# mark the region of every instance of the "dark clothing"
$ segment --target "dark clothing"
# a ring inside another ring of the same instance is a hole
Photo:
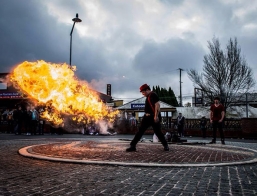
[[[32,134],[36,135],[37,133],[38,126],[39,112],[38,114],[37,110],[32,110],[31,113],[31,130]]]
[[[31,118],[32,114],[30,110],[25,110],[24,113],[24,127],[26,132],[31,134]]]
[[[38,124],[38,127],[39,135],[44,135],[44,131],[45,121],[44,120],[40,120]]]
[[[13,113],[12,112],[8,112],[6,116],[7,123],[8,127],[8,133],[12,133],[14,131],[14,127],[13,124],[14,126]]]
[[[200,126],[202,133],[202,137],[205,138],[206,136],[206,128],[207,122],[206,118],[202,118],[200,121]]]
[[[219,129],[221,140],[221,141],[225,141],[224,140],[223,126],[222,122],[218,122],[221,120],[222,116],[222,112],[225,110],[223,105],[219,104],[217,107],[213,104],[210,109],[213,115],[211,121],[212,119],[213,135],[213,142],[216,142],[216,135],[217,129]]]
[[[130,144],[134,148],[139,141],[148,127],[152,126],[154,132],[161,142],[164,147],[165,147],[168,145],[162,132],[161,131],[161,116],[159,113],[159,121],[157,122],[154,121],[154,115],[155,107],[155,103],[159,101],[159,98],[156,93],[152,92],[146,97],[145,106],[145,113],[147,114],[151,114],[148,116],[144,115],[138,131],[134,137]]]
[[[38,117],[39,115],[38,129],[39,135],[44,135],[45,120],[42,118],[42,115],[44,110],[42,109],[40,109],[39,112]]]
[[[221,141],[225,141],[224,140],[223,125],[222,122],[215,121],[214,120],[212,124],[213,128],[213,141],[216,142],[216,136],[217,128],[219,130]]]
[[[142,137],[144,133],[147,129],[148,127],[152,126],[154,132],[159,139],[163,145],[164,146],[168,145],[167,144],[167,141],[166,141],[164,136],[162,132],[161,131],[161,126],[160,122],[155,123],[154,120],[154,116],[152,115],[150,116],[144,116],[143,118],[140,126],[139,129],[134,138],[130,144],[131,146],[135,147],[138,142],[139,142]]]
[[[177,124],[178,132],[180,136],[184,136],[184,131],[185,117],[183,116],[178,116],[177,119]]]
[[[222,117],[221,113],[223,112],[221,111],[225,111],[224,106],[220,104],[219,104],[217,108],[214,104],[212,104],[210,109],[213,113],[213,115],[212,120],[215,121],[219,121]]]
[[[14,123],[13,119],[8,119],[10,120],[7,120],[8,129],[8,133],[12,133],[14,128],[14,126],[13,128]]]
[[[156,93],[152,92],[146,97],[145,104],[145,113],[153,114],[154,116],[154,110],[155,112],[154,107],[155,109],[155,103],[159,101],[159,98]]]
[[[33,133],[30,133],[36,135],[37,134],[38,122],[37,120],[31,120],[31,132]]]
[[[23,114],[22,110],[18,109],[20,110],[15,110],[13,114],[14,124],[14,132],[15,134],[19,134],[19,135],[21,134],[21,130],[23,121]]]

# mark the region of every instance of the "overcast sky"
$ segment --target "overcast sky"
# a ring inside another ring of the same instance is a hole
[[[44,60],[48,62],[59,63],[69,63],[70,47],[70,34],[73,23],[72,19],[78,14],[82,22],[76,24],[72,36],[72,64],[77,66],[76,76],[81,80],[86,80],[96,90],[106,94],[106,84],[112,84],[112,95],[114,99],[122,99],[126,102],[143,96],[139,93],[139,87],[146,82],[151,86],[170,87],[174,90],[176,96],[179,96],[179,68],[183,69],[182,74],[182,89],[183,101],[188,100],[188,96],[193,96],[194,88],[187,75],[187,70],[194,68],[201,72],[203,65],[203,56],[209,53],[207,46],[214,36],[220,40],[223,49],[231,38],[237,38],[242,53],[253,70],[255,79],[257,75],[257,0],[251,0],[50,0],[0,0],[0,37],[1,41],[0,48],[0,72],[10,72],[18,64],[24,61]]]

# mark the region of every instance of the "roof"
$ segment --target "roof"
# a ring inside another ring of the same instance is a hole
[[[121,110],[136,110],[131,108],[131,104],[145,104],[145,99],[146,99],[145,97],[141,97],[141,98],[136,99],[123,105],[116,108],[116,109]],[[160,108],[163,109],[167,109],[174,110],[175,112],[176,108],[175,107],[165,103],[161,101],[159,101],[160,103]]]

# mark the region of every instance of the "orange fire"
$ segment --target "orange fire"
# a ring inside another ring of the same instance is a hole
[[[105,120],[112,123],[118,115],[118,111],[113,110],[105,105],[100,99],[95,91],[91,90],[86,82],[77,80],[74,75],[75,66],[71,67],[66,64],[60,64],[48,63],[42,60],[35,62],[29,62],[25,61],[17,66],[10,75],[10,79],[14,86],[27,96],[28,98],[46,106],[42,117],[56,125],[60,125],[64,123],[64,119],[69,116],[72,122],[83,124]]]

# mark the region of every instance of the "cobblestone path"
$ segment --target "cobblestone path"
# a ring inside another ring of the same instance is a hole
[[[111,166],[90,165],[54,162],[34,159],[24,157],[18,154],[19,149],[26,146],[56,142],[60,142],[62,140],[34,139],[23,139],[19,140],[0,140],[0,195],[19,195],[23,196],[36,195],[72,195],[76,196],[83,195],[126,195],[130,196],[137,195],[172,195],[176,196],[181,195],[193,195],[197,196],[206,195],[215,195],[219,196],[234,195],[257,196],[257,164],[251,164],[235,166],[211,167],[193,167],[181,168],[177,167],[169,168],[157,167],[153,168],[149,167]],[[257,143],[250,143],[226,142],[227,145],[232,145],[257,150]]]

